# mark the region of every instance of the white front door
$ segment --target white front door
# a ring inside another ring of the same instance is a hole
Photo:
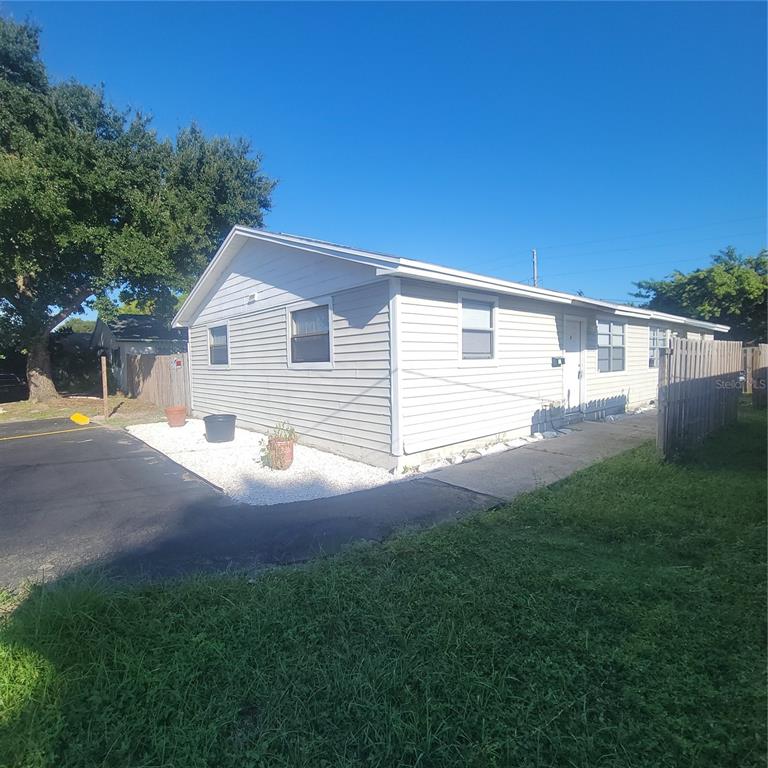
[[[565,406],[567,411],[579,410],[582,403],[581,388],[582,378],[582,340],[583,320],[567,318],[564,323],[564,354],[565,360],[563,373]]]

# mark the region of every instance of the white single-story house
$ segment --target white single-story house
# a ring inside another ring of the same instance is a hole
[[[128,391],[128,368],[126,364],[128,355],[166,355],[187,352],[187,329],[171,328],[166,321],[151,315],[123,313],[108,321],[98,318],[91,337],[91,347],[97,350],[107,352],[111,372],[119,390]]]
[[[236,413],[240,424],[265,432],[283,419],[293,424],[303,443],[386,468],[400,468],[478,445],[546,430],[582,418],[596,418],[655,400],[659,351],[670,334],[707,339],[729,330],[726,326],[583,297],[307,238],[237,226],[233,228],[174,319],[174,327],[189,327],[189,356],[193,413],[200,416],[219,412]]]

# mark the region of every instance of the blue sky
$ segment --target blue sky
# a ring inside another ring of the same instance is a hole
[[[28,16],[42,27],[42,54],[53,76],[103,84],[118,106],[135,106],[154,115],[157,131],[168,136],[194,119],[207,133],[247,137],[263,156],[265,170],[280,181],[266,227],[521,280],[530,279],[530,248],[538,248],[543,286],[625,301],[634,280],[705,265],[709,254],[728,244],[753,253],[766,242],[766,4],[734,3],[308,4],[62,4],[0,3],[0,12],[20,20]]]

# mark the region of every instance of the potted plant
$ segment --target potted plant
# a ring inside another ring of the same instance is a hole
[[[279,422],[269,434],[266,449],[265,461],[270,468],[278,470],[285,470],[289,468],[293,462],[294,446],[297,440],[297,436],[294,428],[285,422]]]
[[[168,424],[171,427],[183,427],[186,422],[186,405],[177,405],[173,406],[165,407],[165,413]]]

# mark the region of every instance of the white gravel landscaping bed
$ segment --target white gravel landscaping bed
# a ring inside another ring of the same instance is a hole
[[[165,423],[151,423],[126,427],[131,434],[186,468],[220,487],[232,498],[252,505],[266,505],[328,497],[382,485],[396,479],[393,474],[382,468],[378,468],[298,444],[294,448],[294,462],[290,468],[283,471],[266,468],[261,461],[262,450],[266,443],[266,435],[239,428],[235,430],[235,440],[227,443],[208,443],[205,438],[205,428],[202,419],[189,419],[184,427],[171,428]]]

